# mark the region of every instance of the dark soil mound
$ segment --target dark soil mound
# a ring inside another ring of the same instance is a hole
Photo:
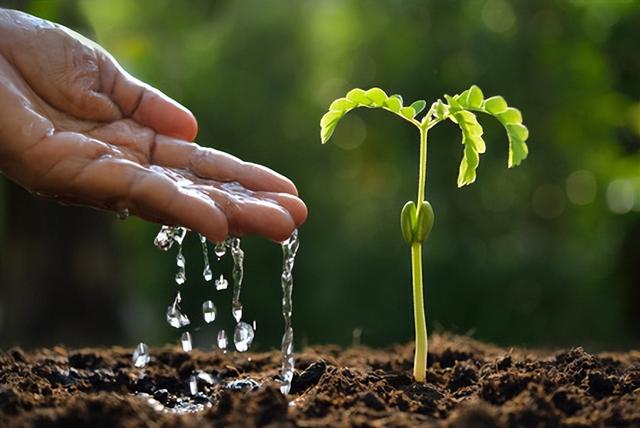
[[[640,352],[592,355],[579,348],[553,354],[514,349],[507,351],[461,337],[437,336],[430,341],[429,371],[427,384],[414,383],[411,376],[413,346],[400,346],[384,350],[360,347],[343,350],[336,347],[310,348],[298,354],[291,394],[286,398],[280,393],[276,382],[280,361],[279,353],[242,354],[194,351],[188,354],[169,348],[154,350],[151,361],[142,371],[132,366],[130,348],[72,350],[59,347],[30,352],[14,349],[0,353],[0,426],[48,427],[53,426],[137,427],[206,426],[367,426],[542,427],[640,426]],[[191,396],[188,382],[194,374],[198,377],[198,394]],[[249,381],[230,383],[240,378],[256,380],[260,386]]]

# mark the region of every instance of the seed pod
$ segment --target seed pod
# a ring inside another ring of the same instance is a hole
[[[422,242],[426,240],[430,233],[432,229],[434,221],[434,213],[432,207],[428,201],[424,201],[422,204],[418,214],[418,218],[416,224],[415,234],[415,238],[416,242]]]
[[[416,228],[416,204],[412,201],[408,201],[404,206],[401,212],[401,229],[404,240],[410,245],[414,242],[414,232]]]

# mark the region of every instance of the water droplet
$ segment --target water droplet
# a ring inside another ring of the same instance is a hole
[[[205,236],[199,234],[201,243],[203,255],[204,265],[203,274],[203,278],[207,281],[211,281],[213,276],[212,271],[210,265],[208,253],[208,245]]]
[[[172,246],[175,242],[173,238],[176,232],[176,228],[171,226],[163,225],[154,240],[154,245],[163,251],[168,251]]]
[[[228,281],[226,280],[222,274],[221,274],[219,278],[215,281],[215,284],[216,290],[223,290],[227,289],[228,285]]]
[[[211,300],[206,300],[208,301],[203,302],[202,306],[203,314],[204,321],[207,323],[210,323],[214,321],[216,317],[216,308],[214,304]]]
[[[215,255],[216,255],[218,259],[222,258],[226,253],[226,249],[225,244],[224,242],[217,242],[214,248]]]
[[[244,253],[240,246],[241,240],[235,236],[227,240],[233,260],[232,278],[233,280],[232,305],[232,313],[235,320],[239,322],[242,317],[242,305],[240,301],[240,296],[243,278],[243,269]]]
[[[253,322],[253,330],[256,331],[257,329],[257,323],[255,319]]]
[[[254,332],[252,327],[247,323],[243,322],[239,322],[235,327],[234,336],[234,344],[238,352],[244,352],[248,350],[254,338]]]
[[[224,351],[226,351],[227,345],[227,338],[225,330],[220,330],[217,335],[217,342],[218,348]]]
[[[140,342],[135,349],[133,353],[133,363],[135,367],[141,368],[145,366],[150,360],[150,355],[148,346],[144,342]]]
[[[168,307],[166,315],[166,319],[169,324],[170,325],[175,328],[180,328],[189,325],[190,321],[188,317],[182,312],[180,307],[181,297],[180,293],[178,292],[175,299],[173,303]]]
[[[196,376],[192,375],[189,380],[189,388],[191,395],[196,395],[198,392],[198,387],[197,380]]]
[[[128,209],[126,208],[117,212],[117,215],[118,219],[122,220],[126,220],[130,215],[130,213]]]
[[[186,281],[186,274],[185,270],[186,260],[182,252],[182,246],[180,243],[178,253],[176,257],[176,264],[178,268],[178,271],[175,276],[175,281],[177,285],[183,285]]]
[[[243,309],[242,305],[238,306],[236,306],[232,308],[232,314],[236,322],[241,322],[240,321],[242,317]]]
[[[183,332],[180,339],[183,351],[186,352],[190,352],[192,349],[192,339],[191,334],[187,331]]]

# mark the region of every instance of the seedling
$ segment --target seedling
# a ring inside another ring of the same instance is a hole
[[[430,234],[434,221],[434,213],[431,205],[425,198],[425,186],[427,162],[427,133],[433,126],[448,119],[457,124],[462,132],[463,156],[460,164],[457,182],[459,187],[474,183],[480,156],[487,150],[482,136],[483,130],[474,112],[490,114],[500,121],[506,130],[509,142],[508,161],[509,168],[519,165],[527,157],[528,148],[525,142],[529,134],[528,130],[522,123],[522,116],[520,111],[507,105],[503,97],[497,96],[485,99],[482,90],[475,85],[460,94],[452,96],[445,95],[445,101],[438,99],[421,119],[417,117],[425,108],[427,104],[424,100],[418,100],[408,106],[404,106],[402,97],[398,94],[389,96],[381,88],[372,88],[368,90],[354,89],[348,92],[345,97],[337,99],[330,105],[329,110],[321,119],[321,140],[324,145],[329,141],[339,121],[350,111],[358,107],[381,108],[396,114],[416,127],[419,131],[420,145],[417,202],[410,201],[405,204],[401,212],[401,229],[403,238],[410,247],[411,253],[413,300],[415,327],[415,335],[414,378],[418,381],[425,381],[428,343],[423,296],[422,255],[422,245]]]

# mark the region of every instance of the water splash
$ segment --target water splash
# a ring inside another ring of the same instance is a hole
[[[236,350],[240,352],[244,352],[248,350],[251,345],[254,338],[254,332],[252,326],[245,322],[239,322],[236,326],[234,332],[234,343]]]
[[[150,355],[148,346],[144,342],[140,342],[135,349],[133,353],[133,363],[135,367],[141,368],[145,366],[150,360]]]
[[[168,307],[166,315],[166,319],[169,324],[170,325],[175,328],[180,328],[189,325],[190,321],[188,317],[181,310],[180,305],[181,299],[181,295],[179,291],[175,298],[173,303]]]
[[[299,244],[298,232],[296,228],[290,238],[285,241],[281,244],[283,255],[283,271],[281,277],[281,285],[283,294],[282,301],[282,312],[284,319],[285,328],[282,340],[281,350],[283,355],[281,370],[282,383],[280,389],[282,393],[286,395],[290,391],[294,368],[293,345],[293,330],[291,321],[292,309],[292,300],[293,278],[292,273]]]
[[[228,285],[228,281],[226,280],[222,274],[221,274],[219,278],[217,280],[216,278],[215,284],[216,290],[223,290],[227,289]]]
[[[187,332],[183,332],[180,338],[181,345],[184,352],[191,352],[192,348],[192,338],[190,332],[186,331]]]
[[[199,236],[202,248],[204,264],[203,277],[206,282],[211,281],[213,276],[209,261],[208,248],[206,237],[200,234]]]
[[[202,306],[203,314],[204,321],[207,323],[210,323],[214,321],[216,317],[216,308],[212,300],[208,300],[204,302],[203,302]]]
[[[237,323],[242,317],[242,312],[243,308],[240,300],[240,296],[244,272],[243,267],[244,257],[244,253],[240,246],[240,238],[234,237],[227,240],[233,260],[232,278],[233,280],[232,305],[232,314]]]
[[[218,348],[226,352],[227,344],[227,336],[225,330],[220,330],[217,335],[217,342]]]

